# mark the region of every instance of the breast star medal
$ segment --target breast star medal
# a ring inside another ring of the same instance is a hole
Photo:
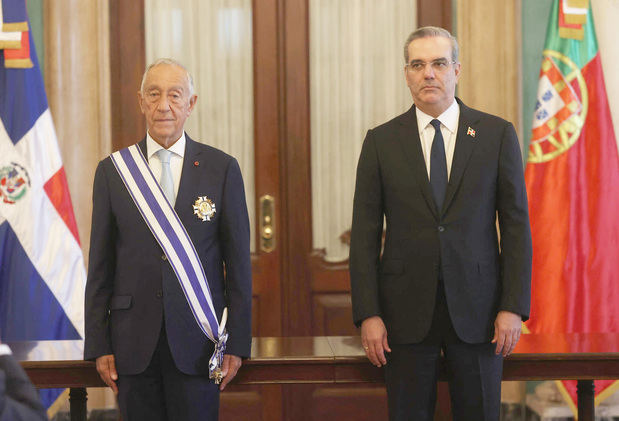
[[[211,221],[211,218],[216,214],[216,208],[214,202],[206,196],[200,196],[195,202],[193,206],[194,213],[197,217],[203,221]]]

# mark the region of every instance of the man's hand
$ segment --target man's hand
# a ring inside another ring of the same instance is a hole
[[[118,377],[115,365],[115,359],[113,354],[109,354],[101,356],[96,359],[96,368],[101,378],[113,391],[116,395],[118,392],[118,388],[116,384]]]
[[[520,315],[507,311],[499,311],[494,324],[495,328],[494,337],[490,343],[497,343],[496,352],[497,355],[502,353],[504,357],[510,355],[514,349],[520,337],[522,320]]]
[[[242,364],[242,360],[240,357],[233,355],[225,354],[222,365],[222,370],[223,380],[220,385],[220,391],[223,391],[228,383],[235,377],[238,371]]]
[[[382,320],[379,316],[373,316],[363,320],[361,327],[361,338],[364,349],[368,358],[375,366],[380,367],[386,364],[385,351],[391,352],[387,339],[387,332],[384,324]]]

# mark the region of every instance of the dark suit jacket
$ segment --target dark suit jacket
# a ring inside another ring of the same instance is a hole
[[[532,251],[527,201],[520,150],[514,127],[503,119],[468,108],[459,99],[460,117],[453,161],[443,209],[436,210],[420,143],[415,107],[392,120],[369,131],[365,139],[358,165],[351,238],[350,267],[354,321],[358,326],[366,318],[376,315],[383,317],[391,343],[417,343],[424,339],[431,325],[439,276],[443,278],[448,309],[456,332],[464,342],[477,343],[488,341],[493,336],[493,323],[499,310],[508,310],[528,318],[530,302],[530,282]],[[386,235],[382,259],[380,255],[384,215],[386,220]],[[499,248],[496,227],[497,212],[502,242]],[[475,136],[466,135],[469,127],[475,131]]]
[[[208,374],[208,361],[213,351],[214,345],[198,328],[175,274],[127,191],[109,157],[99,163],[94,180],[92,229],[85,306],[85,359],[93,359],[106,354],[114,354],[119,374],[136,374],[142,372],[150,361],[159,337],[163,319],[170,348],[177,367],[186,374]],[[227,353],[243,357],[250,356],[251,338],[251,267],[249,251],[249,222],[240,168],[234,158],[212,147],[195,142],[186,135],[186,147],[179,189],[174,207],[193,242],[205,270],[217,315],[220,321],[224,306],[228,307],[227,329],[229,333]],[[203,221],[195,215],[192,206],[199,196],[206,196],[214,202],[217,214],[208,221]],[[146,139],[138,144],[145,154]]]
[[[11,355],[4,355],[0,357],[0,421],[30,421],[47,420],[46,412],[40,402],[38,394],[32,384],[19,364],[15,361]]]

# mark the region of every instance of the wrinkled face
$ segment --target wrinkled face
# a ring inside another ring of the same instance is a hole
[[[405,67],[406,82],[411,92],[415,105],[427,114],[437,117],[451,105],[455,96],[455,89],[460,73],[460,63],[452,63],[452,50],[450,40],[444,37],[438,36],[434,37],[426,37],[413,40],[408,46],[409,62]]]
[[[153,139],[163,146],[167,148],[177,141],[182,135],[185,122],[192,110],[198,97],[190,94],[188,75],[184,69],[174,65],[162,64],[150,69],[146,76],[143,92],[138,92],[139,104],[142,112],[146,118],[149,133]]]

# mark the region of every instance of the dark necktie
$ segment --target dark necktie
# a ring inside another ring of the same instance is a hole
[[[440,213],[443,205],[448,179],[447,172],[446,157],[443,137],[440,128],[441,122],[435,118],[430,124],[435,128],[435,133],[431,149],[430,168],[430,182],[435,202],[439,213]]]

